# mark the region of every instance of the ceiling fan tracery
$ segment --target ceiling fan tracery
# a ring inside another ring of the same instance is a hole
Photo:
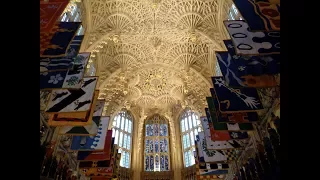
[[[91,51],[98,70],[96,75],[100,76],[99,88],[100,92],[100,97],[113,102],[107,104],[115,106],[123,106],[122,101],[137,107],[154,108],[164,106],[173,107],[179,104],[194,106],[200,109],[205,106],[205,97],[211,94],[208,89],[212,86],[209,79],[214,73],[210,60],[209,51],[224,50],[216,40],[221,40],[218,23],[219,10],[218,5],[223,1],[215,0],[111,0],[100,0],[90,1],[86,0],[85,6],[90,12],[86,13],[91,21],[84,46],[86,51]]]

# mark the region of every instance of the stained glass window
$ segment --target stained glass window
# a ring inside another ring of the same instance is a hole
[[[133,121],[132,117],[127,111],[123,110],[118,114],[115,117],[112,123],[112,128],[113,132],[112,136],[115,137],[115,144],[117,144],[119,148],[119,152],[121,152],[121,155],[120,166],[128,168],[130,167],[131,144],[131,140],[132,134],[131,135],[132,129],[132,121]]]
[[[67,22],[68,17],[67,12],[65,13],[63,13],[61,20],[61,22]]]
[[[83,24],[81,24],[77,32],[78,37],[79,36],[84,34],[84,29],[82,25]],[[93,68],[94,68],[94,67],[93,66]]]
[[[70,2],[63,13],[61,14],[60,19],[61,22],[81,22],[81,9],[80,11],[81,6],[79,6],[75,3],[74,2]],[[84,35],[84,28],[81,24],[76,34],[77,35]],[[95,75],[95,68],[94,66],[90,66],[90,72],[86,75],[93,76]]]
[[[145,129],[145,145],[144,143],[145,149],[145,171],[167,171],[170,169],[169,164],[170,164],[169,151],[169,147],[168,126],[168,122],[162,117],[158,115],[156,115],[146,120]]]
[[[74,22],[81,22],[80,18],[80,14],[81,13],[77,12],[75,18],[74,17]]]
[[[79,14],[75,12],[78,12],[78,7],[76,3],[72,2],[70,2],[67,6],[63,14],[62,13],[61,22],[79,22],[77,21],[80,17],[80,12]]]
[[[74,16],[76,12],[78,7],[77,4],[73,3],[75,4],[71,4],[70,8],[70,12],[71,16]]]
[[[195,162],[194,158],[193,153],[195,150],[195,144],[194,142],[198,133],[199,132],[203,131],[199,117],[197,114],[188,109],[181,115],[180,122],[182,142],[183,155],[185,166],[186,167],[192,166]]]
[[[238,10],[234,4],[232,4],[230,10],[229,8],[228,16],[228,20],[242,20],[242,18]]]
[[[220,63],[216,62],[215,69],[215,76],[222,76],[221,70],[220,69],[219,64]]]

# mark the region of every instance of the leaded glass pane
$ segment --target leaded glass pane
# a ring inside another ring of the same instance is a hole
[[[186,136],[186,146],[187,148],[190,147],[190,139],[188,133]]]
[[[150,170],[153,171],[154,169],[154,158],[152,154],[150,157]]]
[[[190,151],[187,151],[188,157],[188,161],[190,166],[191,165],[191,161],[192,155]]]
[[[181,129],[182,134],[185,130],[184,119],[180,122],[181,128]]]
[[[125,117],[121,116],[121,129],[124,130],[124,125],[125,123],[124,118]]]
[[[193,127],[196,127],[197,125],[197,121],[194,114],[192,112],[192,116],[190,117],[192,117]]]
[[[161,123],[159,126],[159,136],[163,136],[163,127]]]
[[[115,139],[114,144],[118,144],[118,137],[119,133],[118,130],[116,130],[115,135]]]
[[[132,129],[132,121],[129,121],[128,132],[129,133],[131,133]]]
[[[62,18],[61,21],[62,22],[66,21],[67,16],[68,18],[67,13],[64,13]]]
[[[168,141],[165,137],[164,142],[165,150],[164,148],[165,152],[168,152]]]
[[[128,138],[127,143],[127,149],[130,150],[131,146],[131,136],[128,135],[127,140]]]
[[[145,144],[146,142],[145,147],[146,147],[145,150],[146,153],[149,153],[149,139],[146,139]]]
[[[191,143],[191,145],[194,146],[195,145],[194,142],[194,135],[192,130],[190,133]]]
[[[126,147],[127,145],[127,134],[124,134],[123,147],[124,148],[128,148]]]
[[[186,138],[187,134],[183,135],[183,148],[186,149],[187,147],[187,142]]]
[[[112,137],[115,137],[115,128],[112,128]]]
[[[229,20],[234,20],[233,14],[230,10],[229,15]]]
[[[167,155],[165,157],[165,170],[169,170],[169,160],[167,159],[169,159]]]
[[[126,117],[125,122],[125,129],[124,129],[127,133],[128,131],[128,127],[129,123],[128,125],[128,119]]]
[[[186,118],[184,122],[185,122],[185,130],[187,131],[189,129],[188,126],[188,122]]]
[[[160,162],[159,155],[156,155],[155,158],[155,170],[158,171],[160,170]]]
[[[121,125],[120,119],[120,115],[118,115],[116,120],[117,122],[116,127],[120,128],[120,123]]]
[[[150,139],[149,142],[149,147],[150,153],[153,153],[153,140]]]
[[[168,136],[168,125],[166,124],[163,125],[164,136]]]
[[[150,132],[149,134],[151,127],[150,129],[150,125],[147,124],[146,127],[145,131],[146,129],[146,136],[150,136]]]
[[[150,131],[149,132],[149,136],[153,136],[153,131],[154,127],[153,129],[153,124],[151,124],[149,125]]]
[[[163,171],[165,169],[164,166],[165,165],[164,160],[164,155],[161,155],[160,162],[161,160],[160,165],[161,163],[161,169],[159,170]]]
[[[129,164],[130,156],[129,152],[126,152],[126,167],[129,168]]]
[[[154,136],[158,136],[159,134],[159,124],[154,124]]]
[[[192,127],[192,121],[191,116],[188,116],[189,128],[190,129],[192,129],[193,125]]]
[[[145,170],[148,171],[150,170],[149,165],[149,157],[150,156],[146,155],[145,162]]]
[[[239,14],[238,13],[238,11],[234,4],[233,3],[231,7],[234,12],[235,15]]]
[[[160,139],[160,152],[164,152],[165,148],[164,143],[164,139]]]
[[[155,141],[155,152],[158,153],[159,151],[159,144],[158,139],[153,140]]]
[[[123,143],[123,134],[124,133],[120,132],[119,141],[119,146],[122,147]]]
[[[125,152],[122,152],[121,156],[120,165],[122,167],[124,167],[125,163]]]

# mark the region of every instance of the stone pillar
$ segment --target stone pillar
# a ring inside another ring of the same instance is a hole
[[[131,168],[133,172],[133,179],[138,180],[140,180],[140,175],[143,170],[144,165],[143,162],[143,155],[144,150],[143,141],[143,129],[144,121],[146,117],[144,114],[144,113],[143,109],[140,114],[135,118],[133,133],[132,150]]]
[[[182,155],[181,150],[181,144],[179,126],[179,122],[175,119],[174,119],[172,114],[168,117],[170,128],[170,141],[171,147],[170,151],[171,155],[171,169],[174,173],[174,179],[176,180],[180,180],[181,178],[181,171],[183,167]]]

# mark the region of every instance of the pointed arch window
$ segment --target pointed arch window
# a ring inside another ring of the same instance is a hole
[[[169,138],[168,121],[164,118],[158,115],[156,115],[149,118],[147,119],[145,123],[145,138],[144,145],[145,149],[144,164],[145,171],[169,171],[170,169],[170,157]]]
[[[124,110],[120,112],[114,117],[114,119],[112,125],[112,135],[115,139],[115,144],[117,144],[119,148],[119,152],[122,153],[121,156],[120,165],[121,167],[130,168],[131,158],[131,151],[132,135],[133,119],[131,115],[125,110]]]
[[[203,129],[198,115],[194,112],[190,110],[185,110],[187,111],[184,111],[180,118],[181,137],[183,154],[184,164],[186,168],[195,164],[195,161],[193,153],[195,150],[195,143],[196,135],[198,135],[198,133],[203,131]]]

